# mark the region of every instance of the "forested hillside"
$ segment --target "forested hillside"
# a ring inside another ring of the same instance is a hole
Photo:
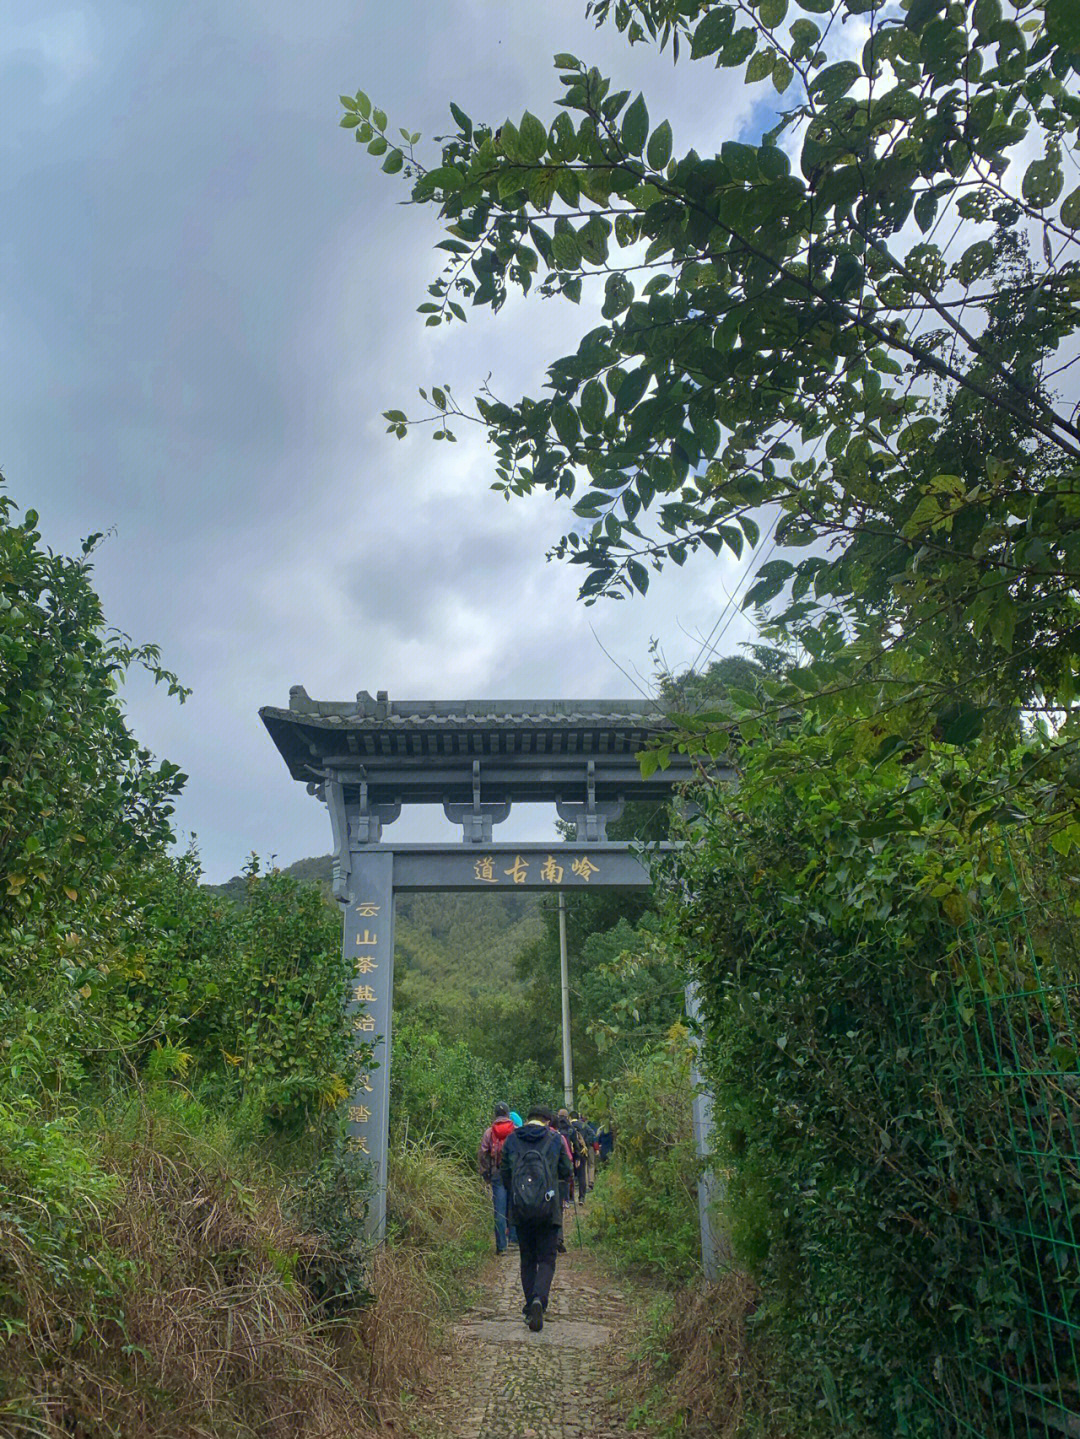
[[[396,912],[395,998],[398,1009],[417,1010],[436,1022],[441,1033],[450,1038],[470,1037],[478,1030],[489,1036],[490,1044],[480,1047],[494,1055],[499,1039],[492,1031],[526,989],[519,967],[522,953],[537,942],[543,930],[541,898],[535,895],[491,894],[415,894],[398,896]],[[331,855],[298,860],[282,872],[300,882],[317,884],[336,913],[337,907],[331,896]],[[216,893],[242,903],[248,894],[246,878],[238,875],[222,886],[209,886]]]

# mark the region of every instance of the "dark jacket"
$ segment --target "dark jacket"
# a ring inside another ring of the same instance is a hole
[[[580,1157],[576,1140],[578,1131],[576,1126],[573,1122],[559,1118],[557,1122],[557,1130],[566,1141],[575,1166],[579,1163]]]
[[[528,1147],[550,1145],[557,1154],[556,1172],[559,1180],[568,1181],[572,1174],[572,1167],[560,1136],[551,1130],[541,1121],[534,1121],[526,1124],[515,1130],[504,1143],[501,1154],[500,1171],[509,1199],[509,1217],[512,1222],[518,1222],[514,1214],[512,1177],[515,1158]],[[555,1227],[561,1227],[562,1220],[560,1196],[557,1185],[550,1204],[550,1211],[544,1221]]]
[[[585,1154],[581,1158],[587,1158],[587,1152],[595,1141],[595,1130],[584,1121],[580,1119],[571,1121],[571,1127],[580,1135]],[[575,1148],[575,1160],[579,1159]]]

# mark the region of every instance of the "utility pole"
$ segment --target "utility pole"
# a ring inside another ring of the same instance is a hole
[[[566,908],[564,895],[561,890],[558,895],[558,916],[560,960],[562,1040],[564,1105],[568,1110],[572,1108],[574,1091],[570,1026],[570,1014],[566,924]]]
[[[723,1181],[710,1170],[704,1170],[698,1182],[698,1204],[703,1268],[706,1279],[715,1283],[722,1269],[731,1268],[732,1254],[729,1236],[715,1227],[713,1221],[714,1204],[723,1201],[725,1190]],[[691,1063],[691,1075],[694,1091],[692,1106],[692,1130],[698,1159],[708,1159],[713,1125],[712,1096],[704,1090],[700,1070],[700,1038],[696,1033],[692,1042],[694,1056]],[[686,1013],[695,1026],[700,1021],[700,1007],[696,984],[691,983],[686,986],[685,995]]]

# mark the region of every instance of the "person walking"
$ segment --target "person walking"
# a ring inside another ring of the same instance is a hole
[[[560,1139],[570,1170],[568,1178],[560,1179],[559,1188],[560,1208],[564,1212],[571,1207],[573,1193],[573,1156],[567,1136],[561,1129],[554,1112],[549,1109],[547,1111],[551,1116],[548,1123],[550,1131]],[[560,1232],[557,1248],[558,1253],[567,1253],[562,1230]]]
[[[584,1115],[570,1111],[569,1120],[581,1136],[581,1183],[577,1193],[588,1194],[595,1182],[595,1145],[597,1141],[597,1133]]]
[[[509,1196],[509,1212],[518,1234],[524,1317],[530,1330],[537,1333],[543,1328],[562,1230],[559,1182],[569,1179],[572,1167],[561,1138],[549,1128],[555,1116],[545,1105],[534,1105],[528,1112],[525,1124],[512,1132],[502,1146],[500,1168],[503,1185]]]
[[[586,1166],[586,1175],[587,1189],[591,1191],[595,1184],[596,1155],[598,1146],[596,1129],[589,1122],[585,1114],[581,1112],[579,1120],[587,1149]]]
[[[503,1149],[507,1140],[515,1129],[507,1103],[500,1101],[494,1105],[493,1122],[485,1131],[479,1147],[477,1159],[480,1176],[491,1188],[494,1220],[496,1255],[506,1253],[508,1241],[516,1243],[517,1238],[512,1226],[508,1226],[508,1194],[502,1178],[500,1163]]]
[[[572,1179],[566,1191],[569,1202],[574,1202],[576,1187],[577,1203],[584,1203],[584,1192],[582,1188],[581,1170],[584,1148],[580,1134],[572,1121],[568,1110],[562,1107],[558,1112],[557,1127],[566,1144],[571,1157],[572,1169]]]

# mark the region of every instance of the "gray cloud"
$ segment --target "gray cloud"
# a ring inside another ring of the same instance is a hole
[[[3,467],[16,500],[40,510],[49,542],[71,549],[86,532],[116,526],[97,556],[97,581],[111,621],[142,639],[154,639],[196,693],[182,709],[136,678],[126,697],[139,736],[192,776],[178,816],[185,832],[197,831],[209,873],[231,874],[251,847],[289,860],[327,846],[326,817],[289,779],[256,719],[260,703],[284,703],[292,682],[325,696],[381,687],[403,696],[621,694],[631,687],[619,667],[646,669],[648,638],[660,635],[672,660],[691,659],[725,602],[721,585],[736,572],[709,559],[657,582],[647,602],[584,609],[575,601],[576,574],[542,558],[566,520],[546,498],[508,505],[490,493],[491,459],[478,432],[451,446],[389,438],[379,412],[407,401],[419,384],[452,378],[463,392],[486,376],[508,398],[542,386],[544,361],[576,341],[589,310],[527,301],[453,331],[424,330],[414,310],[435,270],[433,218],[400,204],[404,194],[337,126],[337,94],[363,85],[397,121],[430,136],[444,128],[450,97],[478,118],[549,112],[559,88],[545,57],[567,48],[647,91],[656,119],[667,113],[680,143],[709,144],[749,115],[748,97],[723,71],[680,67],[586,24],[580,0],[536,6],[496,0],[406,0],[399,4],[217,0],[177,5],[30,1],[5,7],[0,23],[0,157],[6,229],[0,247]]]

